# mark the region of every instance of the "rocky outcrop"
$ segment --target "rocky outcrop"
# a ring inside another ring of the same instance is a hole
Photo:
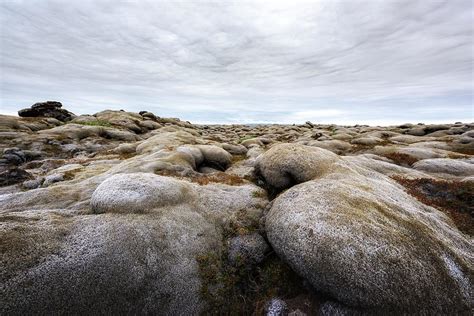
[[[0,314],[245,314],[269,313],[294,315],[375,314],[469,314],[472,309],[473,265],[472,224],[474,124],[466,123],[436,125],[410,124],[383,127],[326,125],[310,122],[300,125],[196,125],[173,118],[163,118],[145,110],[139,113],[109,110],[65,120],[60,104],[48,102],[27,109],[41,116],[20,117],[0,115],[0,310]]]
[[[75,116],[73,113],[61,108],[62,104],[56,101],[48,101],[44,102],[34,103],[30,108],[19,110],[17,114],[21,117],[51,117],[64,122],[72,120]]]

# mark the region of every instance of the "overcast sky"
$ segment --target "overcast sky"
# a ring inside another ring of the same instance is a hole
[[[472,0],[341,1],[325,0],[306,2],[294,1],[218,1],[214,2],[188,1],[132,1],[100,0],[22,1],[0,0],[1,38],[0,47],[1,77],[0,113],[11,114],[38,101],[56,100],[76,114],[93,113],[106,109],[149,110],[160,116],[178,117],[198,123],[273,122],[289,123],[312,122],[350,124],[361,123],[379,125],[409,122],[439,122],[474,121],[473,95],[474,15]]]

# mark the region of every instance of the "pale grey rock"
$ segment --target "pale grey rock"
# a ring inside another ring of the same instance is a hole
[[[136,152],[139,154],[144,154],[156,152],[168,146],[173,147],[185,144],[196,144],[196,136],[191,133],[187,130],[178,130],[174,128],[168,128],[164,127],[156,130],[157,134],[147,139],[141,143],[136,147]]]
[[[469,144],[474,143],[474,138],[472,137],[460,137],[458,140],[459,143],[464,144]],[[474,148],[474,145],[473,146]]]
[[[432,137],[428,137],[424,136],[422,137],[410,135],[397,135],[395,136],[389,138],[389,139],[391,142],[398,143],[410,144],[419,142],[432,141],[436,140],[436,138]]]
[[[95,213],[145,213],[154,209],[161,207],[184,203],[190,199],[190,188],[188,183],[171,178],[147,173],[135,173],[131,174],[120,174],[110,177],[100,184],[94,192],[91,198],[91,204],[92,208]]]
[[[347,141],[351,140],[355,136],[350,135],[346,133],[338,133],[334,135],[332,135],[332,139],[336,140]],[[316,139],[320,137],[323,136],[321,135],[318,137],[316,137]]]
[[[223,143],[222,146],[222,148],[228,152],[233,155],[244,155],[247,153],[248,149],[244,146],[240,144],[238,145]]]
[[[162,125],[154,121],[150,120],[143,120],[145,121],[140,121],[138,124],[139,126],[148,130],[153,130],[158,129],[162,127]]]
[[[215,169],[211,167],[203,166],[198,169],[198,172],[205,174],[210,174],[218,172],[222,172],[219,170]]]
[[[232,155],[224,149],[217,146],[211,145],[195,145],[201,152],[203,156],[205,164],[209,166],[214,167],[218,169],[223,170],[227,169],[230,165],[232,160]]]
[[[273,146],[258,158],[256,164],[256,172],[261,175],[268,184],[278,189],[285,189],[295,184],[303,182],[322,176],[331,170],[329,169],[338,166],[336,162],[341,161],[339,157],[330,151],[319,148],[294,144],[279,144]]]
[[[137,143],[131,143],[133,144],[128,143],[124,143],[122,144],[121,144],[112,150],[112,152],[119,154],[131,154],[136,152]]]
[[[56,173],[54,174],[53,174],[46,176],[42,185],[43,187],[47,187],[55,183],[59,182],[64,181],[64,174],[62,173]]]
[[[401,312],[440,313],[460,313],[473,308],[471,297],[473,280],[474,247],[466,235],[460,232],[446,215],[417,201],[396,184],[386,177],[352,166],[350,171],[337,171],[320,178],[294,186],[276,198],[266,218],[267,236],[274,250],[298,273],[309,280],[316,289],[326,293],[345,305],[381,311],[385,309]]]
[[[41,185],[44,180],[45,179],[33,179],[35,180],[30,180],[23,182],[22,186],[26,189],[31,190],[31,189],[35,189],[41,186]]]
[[[288,312],[288,307],[285,301],[279,298],[273,298],[267,303],[266,310],[266,315],[269,316],[286,316]]]
[[[264,144],[261,139],[257,138],[250,138],[252,139],[247,139],[241,142],[241,145],[245,146],[246,148],[250,148],[254,146],[263,147],[264,147]]]
[[[110,128],[104,128],[102,133],[101,134],[103,137],[111,139],[116,140],[131,142],[141,140],[141,137],[131,132],[127,131]]]
[[[426,135],[425,128],[421,127],[415,127],[411,129],[410,128],[407,132],[406,130],[406,134],[414,136],[422,136]]]
[[[222,148],[214,145],[186,145],[178,148],[177,151],[183,153],[190,155],[193,159],[195,164],[195,169],[201,167],[202,165],[223,171],[228,168],[231,164],[232,160],[232,155],[228,152]]]
[[[247,157],[248,158],[252,160],[256,159],[257,157],[263,153],[264,153],[264,149],[260,147],[256,146],[254,147],[250,147],[246,155]]]
[[[474,183],[474,176],[470,176],[466,177],[461,180],[461,182]]]
[[[413,166],[414,169],[419,170],[426,172],[433,173],[440,173],[452,175],[457,176],[470,176],[474,175],[474,164],[472,161],[459,159],[452,159],[440,158],[438,159],[427,159],[416,162]]]
[[[146,314],[198,315],[205,304],[199,296],[201,284],[196,256],[220,249],[219,236],[214,225],[189,208],[182,208],[172,212],[166,212],[157,217],[134,214],[123,216],[108,214],[67,217],[51,212],[24,212],[16,215],[23,222],[9,222],[2,230],[3,236],[10,236],[22,244],[22,248],[10,249],[0,257],[2,267],[0,289],[2,300],[0,311],[1,315],[18,314],[29,314],[33,311],[39,314]]]
[[[352,145],[345,141],[339,140],[333,139],[335,140],[323,140],[321,136],[317,141],[312,141],[307,144],[309,146],[317,147],[325,149],[339,155],[344,153],[352,149]]]
[[[346,161],[358,166],[372,170],[387,176],[401,176],[412,179],[421,178],[431,178],[431,176],[421,171],[415,170],[411,168],[400,166],[392,162],[388,159],[380,156],[367,154],[361,154],[363,155],[351,156],[346,156],[342,158]]]

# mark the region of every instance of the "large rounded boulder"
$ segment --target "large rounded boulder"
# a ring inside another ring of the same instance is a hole
[[[134,173],[132,174],[118,174],[110,177],[100,184],[94,192],[91,199],[91,205],[94,212],[99,213],[111,212],[116,213],[139,213],[149,211],[155,208],[179,204],[189,200],[189,195],[192,195],[189,185],[185,182],[168,177],[160,176],[149,173]]]
[[[284,189],[296,184],[300,183],[322,176],[338,166],[340,159],[337,155],[327,150],[320,148],[307,146],[296,144],[279,144],[272,147],[258,158],[256,164],[256,172],[261,175],[267,184],[277,189]]]
[[[343,177],[337,172],[327,174],[323,177],[294,186],[276,198],[266,218],[267,236],[275,251],[291,265],[295,271],[310,281],[315,288],[347,306],[375,312],[465,313],[473,308],[472,297],[473,284],[474,246],[466,235],[462,234],[444,214],[433,208],[420,203],[388,178],[353,166],[353,170],[344,173]]]

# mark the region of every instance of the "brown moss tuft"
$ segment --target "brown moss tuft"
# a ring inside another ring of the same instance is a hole
[[[118,156],[119,159],[122,160],[126,160],[136,156],[138,154],[135,152],[131,152],[133,153],[120,153]]]
[[[63,177],[64,181],[73,180],[78,172],[80,172],[80,169],[73,169],[75,170],[71,170],[64,172],[64,176]]]
[[[322,300],[317,297],[303,285],[303,280],[285,263],[273,253],[268,256],[263,263],[258,266],[249,266],[242,262],[232,265],[226,261],[227,250],[220,255],[214,252],[196,257],[199,266],[199,270],[202,281],[201,296],[208,304],[204,314],[209,315],[264,315],[265,305],[271,298],[278,297],[295,303],[291,307],[300,309],[310,315],[315,311]],[[296,302],[304,296],[303,305]]]
[[[218,172],[210,174],[203,174],[195,172],[187,174],[184,177],[179,171],[171,170],[160,170],[154,173],[165,176],[170,176],[190,181],[194,183],[198,183],[200,185],[206,185],[212,183],[218,183],[230,185],[240,185],[246,183],[246,180],[236,175],[232,174],[228,174],[224,172]]]
[[[10,279],[16,275],[19,271],[24,271],[40,263],[47,255],[55,253],[60,247],[62,242],[66,237],[70,231],[71,221],[69,217],[54,213],[50,213],[44,216],[49,218],[48,225],[37,224],[46,219],[43,217],[31,217],[19,216],[8,214],[0,216],[0,221],[3,225],[5,229],[0,230],[0,264],[3,270],[0,273],[0,283]]]
[[[247,158],[246,155],[233,155],[231,161],[232,164],[234,164],[241,161],[245,160]]]
[[[256,198],[265,198],[267,197],[267,193],[263,189],[261,190],[256,190],[252,192],[252,196]]]
[[[351,144],[352,148],[348,150],[348,153],[353,154],[358,154],[365,153],[370,151],[376,146],[386,146],[392,143],[389,140],[385,139],[383,139],[383,141],[378,143],[369,145],[357,144]]]
[[[229,174],[222,172],[215,172],[217,173],[201,175],[191,180],[201,185],[206,185],[210,183],[219,183],[231,185],[239,185],[245,183],[244,179],[238,176],[233,174]]]
[[[391,177],[405,187],[408,193],[416,198],[421,202],[427,205],[434,207],[448,215],[453,221],[459,230],[471,236],[474,236],[474,183],[468,182],[441,180],[436,180],[428,178],[408,179],[397,176]]]
[[[223,231],[223,235],[225,239],[231,238],[237,236],[249,234],[255,232],[259,230],[259,218],[252,217],[246,210],[239,210],[235,215],[228,220],[222,225]]]
[[[393,161],[397,164],[403,166],[410,166],[417,162],[419,160],[407,154],[394,152],[392,153],[388,153],[384,155],[385,157],[390,159]]]
[[[453,151],[457,153],[469,156],[473,156],[474,154],[474,148],[473,150],[472,146],[465,146],[467,147],[458,148],[454,148]]]

